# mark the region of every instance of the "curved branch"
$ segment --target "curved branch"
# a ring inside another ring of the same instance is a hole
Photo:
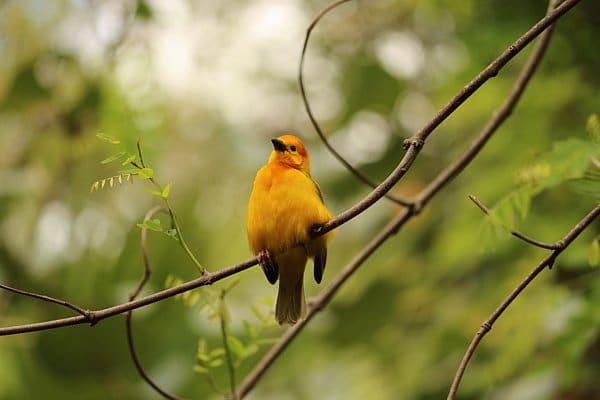
[[[472,340],[457,370],[447,398],[449,400],[454,399],[465,370],[477,347],[485,335],[492,329],[493,325],[509,306],[520,294],[546,267],[551,268],[557,258],[579,235],[588,226],[600,215],[600,204],[597,204],[595,208],[588,213],[569,233],[555,244],[556,248],[537,265],[534,269],[509,295],[481,326]]]
[[[303,72],[306,52],[308,44],[312,31],[321,19],[330,11],[342,4],[351,0],[339,0],[331,3],[322,10],[313,20],[307,29],[300,57],[298,79],[301,95],[306,111],[313,126],[319,137],[325,146],[334,157],[347,169],[360,180],[372,188],[376,188],[377,184],[371,180],[363,173],[350,164],[330,143],[327,139],[313,114],[311,107],[308,100],[304,83],[304,76]],[[412,203],[392,195],[389,193],[384,193],[386,198],[400,205],[409,207]]]
[[[138,356],[135,348],[132,324],[132,317],[133,311],[129,310],[125,315],[125,322],[127,338],[130,355],[139,374],[145,382],[166,399],[173,400],[179,400],[180,398],[167,392],[155,383],[146,372]],[[142,250],[143,262],[144,267],[142,276],[138,285],[134,292],[130,294],[129,301],[134,300],[142,290],[150,276],[151,271],[147,245],[147,228],[143,227],[141,230],[140,246]],[[143,219],[143,223],[147,222],[157,213],[162,212],[170,215],[169,210],[165,207],[159,206],[155,206],[148,211]]]

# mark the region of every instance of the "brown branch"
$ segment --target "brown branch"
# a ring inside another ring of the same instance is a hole
[[[17,294],[26,296],[34,298],[40,300],[60,305],[68,308],[72,310],[85,317],[90,311],[82,308],[76,305],[61,299],[54,298],[49,296],[30,292],[23,290],[11,287],[7,285],[0,283],[0,288],[10,291]]]
[[[132,324],[132,315],[133,311],[129,310],[125,315],[125,322],[127,338],[130,355],[139,374],[154,390],[165,398],[171,400],[179,400],[180,398],[167,392],[155,383],[145,371],[136,351],[135,347]],[[143,262],[143,273],[139,283],[134,292],[130,294],[129,301],[134,300],[139,294],[150,277],[151,271],[147,243],[147,228],[143,227],[141,230],[140,246],[142,250]],[[170,215],[167,208],[160,206],[155,206],[148,211],[143,219],[143,223],[147,222],[157,213],[162,212]]]
[[[343,212],[327,223],[319,231],[320,235],[339,226],[352,219],[364,211],[381,198],[402,178],[414,161],[428,136],[467,99],[488,80],[497,75],[500,70],[528,44],[559,18],[582,0],[567,0],[551,11],[512,44],[474,78],[446,104],[427,125],[411,138],[405,141],[406,153],[397,166],[382,183],[377,186],[368,196],[351,208]],[[410,208],[418,211],[424,202],[443,186],[430,184],[430,191],[425,191]],[[439,176],[442,183],[450,179],[463,169],[465,164],[452,169],[446,176]]]
[[[94,325],[104,319],[155,303],[202,286],[210,285],[229,276],[239,273],[257,264],[257,257],[252,258],[214,272],[210,272],[190,281],[185,282],[181,284],[149,295],[138,299],[103,309],[89,311],[84,315],[64,318],[41,322],[0,328],[0,336],[20,334],[22,333],[31,332],[87,323]]]
[[[472,141],[460,157],[442,171],[414,201],[417,205],[429,199],[445,186],[445,182],[452,180],[471,162],[497,130],[512,113],[521,97],[531,78],[535,72],[546,51],[551,38],[554,26],[550,25],[547,30],[542,33],[539,39],[536,43],[532,52],[519,74],[508,96],[502,105],[498,108],[478,135],[476,140]]]
[[[550,250],[554,250],[559,248],[559,245],[555,243],[547,243],[539,241],[523,234],[515,230],[510,230],[510,233],[514,236],[524,241],[529,244],[542,248]],[[489,209],[478,199],[472,195],[468,195],[468,198],[472,201],[481,209],[484,214],[489,215]]]
[[[310,308],[305,319],[299,322],[288,330],[277,344],[273,346],[270,350],[248,375],[238,389],[238,395],[241,399],[252,389],[271,365],[314,315],[324,307],[343,284],[378,247],[393,234],[395,234],[405,222],[414,216],[444,187],[448,184],[473,160],[489,139],[509,116],[516,105],[545,53],[551,36],[551,29],[547,29],[543,34],[520,73],[509,95],[501,107],[495,112],[482,130],[477,136],[467,147],[461,156],[443,170],[412,202],[413,206],[401,214],[385,228],[363,250],[330,285],[317,299]]]
[[[307,29],[302,49],[300,58],[298,78],[301,95],[306,111],[313,126],[319,137],[325,146],[336,159],[358,179],[372,188],[376,188],[377,184],[371,180],[363,173],[354,167],[331,145],[313,114],[312,109],[308,100],[304,83],[304,65],[306,52],[311,34],[313,30],[320,20],[330,11],[340,5],[350,0],[338,0],[325,7],[313,20]],[[395,196],[389,193],[385,193],[384,197],[398,204],[405,206],[411,206],[411,203]]]
[[[539,263],[533,270],[510,294],[480,327],[467,349],[457,370],[447,398],[449,400],[453,400],[455,396],[467,366],[477,347],[485,335],[492,329],[493,325],[509,306],[532,281],[547,267],[551,269],[556,259],[585,229],[600,213],[600,204],[597,204],[595,208],[591,211],[564,237],[555,244],[556,248]]]

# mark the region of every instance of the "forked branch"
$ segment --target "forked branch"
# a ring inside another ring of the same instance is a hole
[[[493,325],[509,306],[534,279],[546,268],[551,268],[559,255],[596,219],[600,213],[600,204],[598,204],[591,211],[560,240],[554,243],[555,249],[542,260],[532,271],[508,296],[481,326],[473,338],[462,359],[457,370],[447,398],[449,400],[455,399],[456,394],[467,366],[480,342],[487,333],[492,329]]]

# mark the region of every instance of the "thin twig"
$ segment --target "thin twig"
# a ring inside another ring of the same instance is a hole
[[[189,247],[184,237],[176,215],[169,201],[167,196],[161,196],[168,210],[173,226],[177,233],[177,238],[180,245],[202,275],[206,273],[206,269],[198,260]],[[146,168],[143,159],[143,154],[140,140],[137,140],[137,146],[138,154],[141,166],[134,161],[129,164],[139,169]],[[164,189],[152,176],[147,179],[162,193]]]
[[[493,325],[509,306],[532,281],[546,268],[551,268],[557,258],[570,244],[574,240],[583,232],[600,213],[600,204],[597,204],[595,208],[591,211],[562,239],[555,243],[556,248],[539,263],[533,270],[510,294],[480,327],[469,345],[457,370],[447,398],[449,400],[453,400],[455,397],[466,368],[477,347],[485,335],[492,329]]]
[[[524,241],[529,244],[545,249],[552,250],[559,248],[556,243],[547,243],[539,241],[523,234],[515,230],[510,230],[510,233],[514,236]],[[481,209],[484,214],[489,215],[489,209],[478,199],[473,195],[468,195],[468,198],[472,201]]]
[[[19,289],[0,283],[0,288],[10,291],[17,294],[26,296],[34,298],[40,300],[60,305],[68,308],[76,312],[82,316],[86,316],[89,312],[89,310],[86,310],[76,305],[64,300],[55,298],[45,295],[34,293]]]
[[[167,392],[152,380],[145,370],[138,356],[135,348],[132,324],[132,315],[133,311],[129,310],[125,315],[125,321],[127,338],[130,355],[139,374],[154,390],[165,398],[171,400],[179,400],[180,398]],[[134,300],[142,290],[150,276],[151,270],[147,245],[147,228],[143,227],[141,233],[140,246],[142,250],[143,262],[143,274],[137,287],[129,297],[129,301]],[[148,222],[154,215],[160,212],[169,213],[167,208],[160,206],[155,206],[147,212],[143,220],[144,223]]]
[[[372,188],[376,188],[377,184],[371,180],[363,173],[353,166],[331,145],[313,114],[312,109],[308,100],[304,83],[304,63],[309,40],[313,30],[320,20],[330,11],[342,4],[351,0],[339,0],[333,2],[324,8],[313,20],[307,29],[302,49],[300,58],[298,78],[301,95],[306,111],[313,126],[319,137],[325,146],[334,157],[355,176],[361,181]],[[411,203],[395,196],[388,192],[383,196],[398,204],[405,206],[411,206]]]
[[[150,276],[151,272],[150,263],[148,252],[147,243],[147,228],[143,227],[141,230],[140,243],[140,247],[142,251],[143,263],[143,273],[138,285],[135,290],[131,293],[129,297],[129,301],[134,300],[139,294],[145,285]],[[168,215],[168,209],[162,206],[155,206],[149,210],[144,217],[143,222],[144,223],[148,222],[153,216],[160,212],[167,213]]]

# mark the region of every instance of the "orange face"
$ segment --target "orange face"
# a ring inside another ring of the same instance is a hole
[[[271,140],[274,148],[269,159],[269,163],[281,163],[293,168],[300,170],[306,173],[309,173],[310,167],[309,155],[304,145],[300,139],[292,135],[283,135],[279,137]]]

